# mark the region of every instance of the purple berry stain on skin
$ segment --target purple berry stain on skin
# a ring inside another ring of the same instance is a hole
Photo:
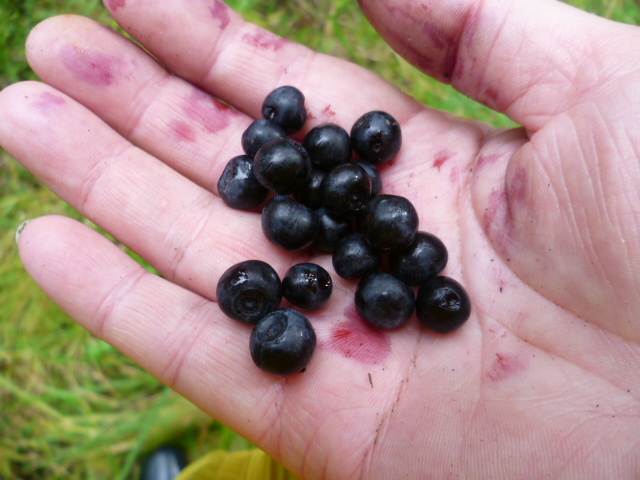
[[[118,10],[119,8],[123,8],[126,4],[126,0],[107,0],[107,2],[109,10],[114,11]]]
[[[289,43],[290,41],[265,30],[259,29],[251,33],[245,33],[242,37],[242,41],[258,48],[269,50],[276,52]]]
[[[449,159],[450,159],[455,155],[447,150],[442,150],[434,155],[434,158],[432,166],[438,170],[439,172],[441,168]]]
[[[195,142],[196,138],[196,132],[193,126],[183,121],[179,120],[175,120],[168,124],[173,134],[173,137],[180,141]]]
[[[202,126],[205,131],[215,134],[229,126],[230,120],[229,116],[234,112],[229,106],[217,100],[200,90],[194,90],[191,94],[184,98],[181,105],[183,110],[187,117],[195,121]]]
[[[345,310],[345,315],[349,321],[335,325],[332,329],[330,333],[329,339],[322,344],[322,348],[326,350],[335,352],[346,358],[352,359],[360,363],[368,365],[375,365],[384,362],[391,350],[390,342],[386,334],[380,330],[370,326],[361,319],[352,305]]]
[[[214,0],[213,4],[208,8],[213,18],[219,22],[219,27],[222,31],[227,27],[230,21],[230,17],[229,8],[222,0]]]
[[[59,57],[62,63],[67,69],[71,73],[77,78],[89,84],[99,86],[109,86],[116,82],[122,73],[125,64],[123,60],[115,56],[101,52],[85,50],[65,44],[61,49],[59,53]]]
[[[493,362],[487,371],[487,375],[491,380],[496,381],[504,380],[525,370],[527,366],[522,358],[510,353],[496,353]]]
[[[46,116],[50,115],[54,112],[61,106],[67,103],[65,98],[54,94],[48,91],[44,91],[38,98],[34,103],[40,112]]]

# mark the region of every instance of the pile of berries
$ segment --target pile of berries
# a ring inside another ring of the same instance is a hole
[[[262,230],[268,240],[289,252],[312,248],[332,255],[334,271],[343,279],[359,281],[355,294],[355,308],[363,320],[380,329],[395,329],[405,324],[415,311],[420,322],[435,332],[448,333],[460,327],[470,316],[471,304],[465,289],[454,279],[440,275],[448,260],[447,249],[441,240],[432,234],[418,230],[419,219],[416,210],[409,200],[401,196],[382,194],[382,181],[377,166],[393,159],[401,148],[402,138],[399,123],[387,112],[373,111],[364,114],[354,124],[350,132],[333,123],[322,124],[309,131],[300,143],[289,137],[302,129],[307,119],[304,96],[296,87],[282,86],[273,91],[265,98],[262,109],[263,118],[252,123],[241,136],[244,154],[230,159],[218,182],[219,194],[226,204],[234,209],[249,210],[262,206]],[[256,365],[267,372],[280,375],[289,375],[303,370],[310,360],[316,345],[315,333],[307,317],[293,308],[279,308],[283,297],[302,310],[317,310],[327,302],[332,292],[331,275],[318,264],[304,263],[292,266],[282,280],[271,266],[261,260],[248,260],[230,267],[219,280],[217,290],[218,305],[227,316],[254,326],[250,339],[250,351]],[[383,269],[383,256],[388,256],[388,268]],[[352,152],[360,159],[354,162]]]

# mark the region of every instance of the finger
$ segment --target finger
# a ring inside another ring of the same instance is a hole
[[[250,258],[268,260],[279,271],[291,261],[291,255],[283,251],[282,255],[270,255],[271,248],[261,231],[259,215],[230,209],[216,196],[196,185],[155,158],[126,141],[92,113],[65,95],[41,83],[29,82],[14,85],[0,92],[0,144],[65,201],[145,258],[164,276],[208,298],[215,299],[215,283],[224,270],[236,262]]]
[[[483,1],[469,0],[458,2],[439,1],[424,3],[401,0],[361,1],[362,9],[374,26],[397,51],[420,69],[442,81],[449,82],[461,92],[507,115],[530,130],[537,130],[553,115],[567,110],[589,92],[606,87],[611,75],[636,70],[637,54],[634,50],[638,37],[636,30],[606,21],[559,2],[545,0],[533,2],[494,0]],[[622,67],[617,60],[621,58],[634,58]]]
[[[249,118],[183,80],[171,74],[147,53],[129,40],[94,21],[80,16],[64,15],[43,21],[30,34],[27,45],[27,54],[31,66],[43,81],[70,96],[94,112],[129,141],[162,160],[176,170],[211,191],[216,191],[217,181],[227,161],[234,156],[243,153],[240,141],[241,132],[251,123]]]
[[[361,114],[374,109],[390,111],[402,122],[420,110],[419,106],[408,96],[370,72],[345,61],[316,53],[309,49],[245,21],[220,0],[153,2],[141,0],[128,0],[124,2],[105,2],[118,23],[177,75],[199,86],[253,117],[261,117],[260,108],[265,96],[276,87],[283,84],[293,85],[308,94],[307,105],[314,122],[332,121],[344,125],[351,125]]]

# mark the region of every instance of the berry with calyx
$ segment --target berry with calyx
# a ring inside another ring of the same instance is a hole
[[[307,113],[305,105],[305,97],[298,89],[292,86],[281,86],[269,93],[263,101],[262,110],[262,114],[264,118],[275,123],[281,127],[288,136],[296,133],[302,129],[307,118]]]
[[[355,215],[363,211],[371,196],[371,179],[364,169],[355,163],[345,163],[337,166],[327,173],[322,184],[323,206],[336,215],[347,216]]]
[[[282,297],[282,287],[280,278],[274,269],[264,261],[256,260],[248,260],[236,264],[226,270],[222,275],[218,282],[216,291],[218,304],[223,313],[231,318],[247,324],[254,325],[262,318],[279,307]]]
[[[276,310],[259,321],[254,328],[250,336],[250,352],[255,365],[264,371],[272,374],[284,376],[294,374],[304,370],[312,358],[317,342],[315,331],[307,318],[303,314],[292,309],[285,308]]]
[[[416,311],[419,321],[428,328],[439,333],[450,333],[461,327],[469,318],[471,311],[471,304],[468,294],[462,285],[454,279],[444,276],[436,276],[420,286],[417,294]]]
[[[316,310],[322,307],[329,299],[331,295],[333,286],[330,274],[322,267],[313,263],[301,263],[292,266],[287,272],[282,280],[283,296],[294,305],[305,310]]]
[[[350,136],[353,149],[363,160],[368,161],[374,164],[379,164],[391,161],[399,151],[402,143],[401,129],[398,123],[390,114],[380,111],[371,111],[361,116],[353,125]]]

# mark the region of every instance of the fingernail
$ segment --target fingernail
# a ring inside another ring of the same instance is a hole
[[[32,221],[31,220],[27,220],[23,222],[22,222],[17,229],[15,235],[15,239],[16,243],[19,243],[19,239],[22,232],[28,223]]]

